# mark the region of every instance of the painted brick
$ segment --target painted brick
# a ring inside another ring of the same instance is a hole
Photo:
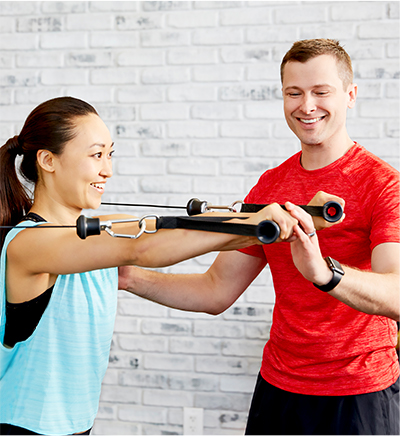
[[[187,182],[187,178],[183,177],[179,177],[165,176],[162,177],[156,176],[149,178],[142,178],[140,182],[141,189],[146,193],[162,193],[166,194],[175,193],[189,193],[191,190],[191,186]]]
[[[130,2],[126,2],[122,1],[121,2],[109,1],[91,1],[89,4],[89,10],[95,12],[129,12],[138,10],[138,2],[134,1]]]
[[[169,373],[168,376],[168,384],[169,388],[174,390],[195,391],[214,391],[218,388],[216,379],[212,376],[208,376],[200,374],[190,375],[174,373],[176,374]]]
[[[95,69],[91,71],[90,79],[92,84],[98,85],[118,83],[120,85],[126,84],[128,85],[132,84],[137,83],[137,70],[129,68],[120,69],[116,68],[104,68],[100,69]]]
[[[108,435],[112,434],[125,435],[139,435],[143,434],[139,425],[131,423],[121,422],[114,421],[110,422],[102,420],[97,420],[93,428],[93,434],[100,435]]]
[[[267,100],[271,98],[271,87],[264,85],[255,84],[253,85],[234,85],[226,87],[220,87],[220,93],[221,99],[225,101],[245,101],[249,100],[262,101]]]
[[[200,354],[204,355],[205,354],[210,355],[219,354],[221,346],[221,341],[213,339],[214,340],[207,339],[195,338],[191,339],[181,338],[170,338],[170,353],[194,354],[192,355]]]
[[[132,48],[138,46],[138,33],[133,31],[131,32],[126,31],[122,33],[120,32],[91,32],[89,38],[89,46],[93,48]]]
[[[20,68],[46,67],[59,67],[63,66],[63,56],[59,53],[54,53],[34,52],[32,53],[22,53],[16,55],[16,66]]]
[[[233,122],[223,122],[220,126],[221,136],[224,137],[249,138],[267,138],[271,136],[270,125],[257,122],[245,121],[235,123]]]
[[[364,7],[358,2],[347,2],[346,4],[334,5],[330,8],[331,16],[333,20],[342,21],[354,21],[354,17],[357,16],[357,20],[371,20],[380,19],[385,17],[385,8],[386,6],[384,2],[372,2],[364,5]]]
[[[75,1],[67,1],[69,2],[62,1],[46,2],[41,2],[40,8],[42,12],[47,13],[61,13],[65,14],[72,13],[80,13],[85,11],[86,7],[85,2]],[[31,2],[24,2],[25,4],[28,3],[28,4]]]
[[[44,33],[40,35],[40,48],[45,49],[82,49],[87,47],[87,34],[80,32],[65,32],[59,33],[53,32],[51,33]]]
[[[150,32],[141,32],[140,38],[142,47],[165,47],[176,46],[189,45],[190,39],[190,33],[183,31],[161,31],[156,33],[148,31]]]
[[[386,21],[388,22],[363,23],[358,26],[358,36],[362,39],[369,38],[374,39],[379,38],[379,39],[383,38],[385,39],[394,38],[398,38],[398,31],[399,27],[398,22]]]
[[[214,122],[200,121],[190,121],[186,122],[172,122],[168,123],[167,127],[167,131],[168,137],[173,138],[215,138],[217,135],[217,127]]]
[[[0,86],[19,87],[30,87],[35,86],[38,82],[37,75],[35,72],[27,70],[23,71],[14,70],[0,70]]]
[[[190,158],[192,159],[184,158],[172,158],[168,163],[168,173],[171,174],[192,175],[215,176],[217,173],[217,162],[208,159]]]
[[[243,68],[239,66],[222,65],[220,66],[198,66],[193,69],[193,79],[198,82],[223,82],[238,81],[242,80],[243,76]]]
[[[264,26],[260,27],[249,27],[246,32],[245,42],[250,44],[259,43],[266,43],[289,42],[291,43],[297,39],[297,29],[293,26]],[[284,51],[286,52],[290,47],[289,47]]]
[[[191,330],[191,323],[182,321],[171,321],[167,320],[143,320],[141,326],[141,331],[146,335],[157,335],[186,336],[190,334]]]
[[[41,83],[44,85],[83,85],[88,83],[88,78],[87,71],[83,70],[79,70],[70,68],[60,68],[58,69],[46,69],[42,70],[41,77]]]
[[[215,9],[232,8],[236,8],[241,6],[241,2],[239,1],[228,1],[223,0],[221,1],[197,1],[193,2],[196,9]]]
[[[142,6],[144,11],[166,11],[177,10],[188,9],[189,7],[187,1],[144,1]]]
[[[118,413],[118,418],[123,421],[142,422],[157,424],[163,424],[167,423],[167,410],[164,408],[155,407],[131,406],[120,406]]]
[[[17,32],[30,32],[34,33],[39,32],[58,32],[64,29],[63,22],[64,20],[60,17],[56,17],[24,18],[17,18]]]
[[[166,389],[168,386],[168,376],[165,374],[157,372],[141,371],[130,371],[122,370],[120,372],[119,379],[121,386],[129,386],[149,388],[157,388]]]
[[[252,26],[256,25],[271,24],[272,20],[272,11],[270,8],[260,9],[254,9],[242,10],[244,9],[225,10],[221,11],[220,18],[220,22],[222,26],[231,26],[250,25]]]
[[[250,405],[251,397],[249,394],[241,394],[231,393],[228,395],[224,394],[204,393],[199,393],[195,396],[194,407],[210,409],[217,409],[224,410],[239,411],[248,410]]]
[[[214,322],[210,323],[209,321],[195,321],[194,326],[194,330],[193,332],[194,336],[205,337],[238,338],[243,337],[244,333],[244,326],[236,323],[224,322]]]
[[[162,88],[151,86],[152,87],[140,86],[134,87],[124,86],[116,90],[116,98],[119,103],[141,103],[156,102],[160,102],[164,100],[164,92]]]
[[[182,85],[184,86],[171,86],[169,87],[167,96],[169,101],[193,101],[197,102],[202,101],[216,101],[218,92],[216,87],[211,85],[206,85],[188,86]]]
[[[117,386],[112,386],[104,385],[102,389],[101,395],[100,397],[101,401],[114,402],[122,403],[139,404],[141,396],[141,389],[132,389],[131,387]]]
[[[261,47],[254,47],[250,45],[244,45],[246,46],[234,47],[225,47],[221,49],[221,56],[222,60],[226,63],[242,63],[253,62],[251,63],[266,62],[271,60],[271,50],[269,46]]]
[[[167,25],[173,28],[191,28],[212,27],[216,27],[218,18],[216,11],[183,11],[179,12],[170,13],[166,15],[166,21]]]
[[[216,64],[218,61],[218,51],[214,49],[204,48],[195,48],[191,47],[189,48],[183,47],[185,48],[172,49],[168,51],[167,58],[167,62],[172,65],[193,64]]]
[[[180,120],[189,118],[189,106],[184,104],[180,104],[142,104],[140,108],[140,118],[143,120]]]
[[[170,157],[183,156],[189,156],[189,147],[186,143],[177,141],[161,142],[147,141],[140,144],[141,155],[150,157],[155,156]]]
[[[193,182],[193,188],[195,192],[200,193],[207,194],[211,193],[226,194],[236,194],[239,192],[243,192],[243,179],[236,177],[219,177],[215,180],[210,179],[212,178],[206,177],[208,178],[195,178]]]
[[[154,354],[146,353],[144,360],[144,368],[147,370],[175,371],[191,371],[194,365],[192,356],[188,356],[167,354],[158,353]]]
[[[168,344],[167,339],[160,337],[148,337],[141,335],[119,334],[117,338],[118,345],[122,350],[131,351],[140,351],[153,352],[158,351],[163,352],[167,352]],[[143,325],[147,321],[143,321]]]
[[[38,6],[39,6],[38,2],[22,2],[6,1],[2,1],[0,4],[0,15],[22,15],[33,14],[38,12]]]
[[[94,86],[79,86],[75,87],[71,86],[66,88],[65,92],[67,95],[71,95],[89,102],[93,104],[100,103],[111,103],[112,99],[112,91],[110,87]]]
[[[216,157],[235,157],[243,155],[243,148],[241,143],[236,141],[228,140],[220,140],[218,141],[209,141],[205,143],[200,142],[192,144],[192,149],[191,153],[195,156]]]
[[[172,391],[170,390],[166,391],[160,390],[148,389],[143,392],[143,404],[146,405],[162,406],[175,407],[190,407],[193,403],[193,394],[182,391]]]
[[[221,391],[226,392],[249,393],[250,395],[253,391],[256,383],[255,377],[235,375],[237,376],[222,376],[220,382],[220,387]]]
[[[190,77],[189,70],[185,68],[175,67],[164,67],[166,68],[161,68],[143,69],[141,77],[142,83],[147,84],[166,84],[183,83],[188,82]]]
[[[18,34],[12,33],[14,34],[2,34],[0,40],[0,49],[5,51],[10,50],[33,50],[37,48],[39,39],[39,35],[22,34]],[[0,6],[1,4],[4,2],[0,2]]]
[[[197,356],[195,362],[195,368],[197,372],[201,372],[219,374],[243,374],[247,372],[247,359],[243,358],[235,357],[234,358],[210,356]]]
[[[128,50],[120,52],[117,56],[117,66],[158,66],[163,64],[164,56],[164,52],[161,50],[151,50],[151,51],[144,49],[136,49],[132,50]]]
[[[156,317],[165,316],[167,312],[167,308],[139,298],[132,299],[119,299],[118,312],[121,315],[145,316]]]
[[[118,15],[115,18],[115,24],[116,28],[120,31],[133,30],[139,30],[154,29],[161,28],[162,24],[161,22],[162,16],[158,15],[142,13],[138,13],[134,14],[130,14]]]
[[[142,123],[138,124],[132,124],[126,123],[124,124],[118,124],[116,127],[116,135],[120,138],[146,139],[153,139],[162,137],[162,129],[160,125],[154,124],[146,124]]]
[[[274,12],[274,18],[276,23],[281,24],[303,23],[326,22],[327,20],[327,11],[325,7],[319,3],[311,6],[305,6],[278,8]]]
[[[265,342],[264,340],[251,340],[247,339],[241,342],[232,340],[225,340],[222,346],[222,355],[226,356],[256,357],[261,358],[263,349]]]
[[[244,38],[243,33],[240,29],[207,29],[194,31],[192,36],[192,40],[194,45],[210,45],[233,44],[238,44],[242,43]]]

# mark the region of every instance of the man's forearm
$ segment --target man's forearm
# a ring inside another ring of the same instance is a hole
[[[400,320],[400,304],[399,275],[394,273],[386,273],[386,274],[362,271],[342,265],[345,274],[338,286],[329,292],[329,294],[351,307],[362,312],[375,315],[379,315],[388,317],[398,321]]]

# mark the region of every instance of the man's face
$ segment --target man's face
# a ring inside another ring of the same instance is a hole
[[[282,89],[284,102],[284,111],[286,120],[290,128],[300,140],[303,146],[333,146],[347,137],[346,126],[346,117],[347,109],[354,106],[357,90],[356,85],[351,84],[344,90],[342,81],[339,75],[336,60],[332,55],[321,55],[303,63],[295,61],[286,63],[284,69]]]

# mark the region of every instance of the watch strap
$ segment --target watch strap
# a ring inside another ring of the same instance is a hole
[[[332,290],[338,285],[342,278],[344,274],[344,272],[339,262],[333,259],[328,256],[324,259],[333,273],[333,277],[332,277],[331,281],[324,285],[318,285],[314,283],[313,284],[315,287],[324,292],[328,292]]]

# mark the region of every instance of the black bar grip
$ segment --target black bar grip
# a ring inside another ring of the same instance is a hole
[[[275,222],[270,220],[265,220],[260,222],[257,226],[256,231],[256,235],[260,242],[264,244],[270,244],[276,241],[280,235],[280,229],[279,225]]]
[[[196,215],[204,213],[205,207],[207,206],[207,202],[205,201],[201,201],[196,198],[192,198],[194,199],[189,200],[186,207],[187,213],[190,216]]]
[[[86,237],[94,235],[100,235],[101,231],[100,224],[100,219],[98,218],[90,218],[86,217],[82,214],[77,220],[76,224],[77,230],[77,235],[82,239],[86,239]]]

